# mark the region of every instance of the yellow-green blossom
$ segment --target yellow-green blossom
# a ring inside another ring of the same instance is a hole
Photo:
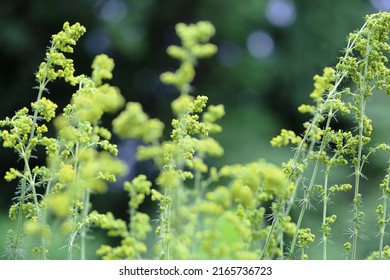
[[[39,115],[43,117],[46,121],[50,121],[52,119],[56,116],[55,111],[58,107],[58,105],[54,103],[45,97],[43,97],[37,102],[31,103],[31,107],[37,111]]]

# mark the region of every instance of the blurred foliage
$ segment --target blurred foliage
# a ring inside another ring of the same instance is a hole
[[[363,15],[377,11],[370,3],[379,1],[357,0],[346,1],[332,0],[249,0],[245,1],[225,0],[75,0],[60,1],[39,0],[1,0],[0,5],[0,119],[13,114],[19,108],[29,103],[35,93],[34,73],[38,68],[51,34],[55,33],[65,21],[74,22],[78,21],[87,27],[87,36],[81,40],[85,48],[79,48],[74,55],[74,59],[78,64],[74,67],[82,73],[88,72],[93,56],[103,52],[114,58],[116,64],[112,83],[120,88],[127,99],[141,102],[151,117],[158,117],[168,123],[172,116],[168,114],[170,102],[178,96],[173,87],[165,86],[158,80],[160,74],[177,66],[164,54],[167,46],[177,43],[173,26],[178,22],[190,23],[200,20],[208,20],[215,25],[217,32],[213,43],[220,47],[216,57],[199,65],[193,93],[208,95],[210,104],[225,104],[227,117],[221,123],[224,129],[219,139],[227,154],[221,163],[247,162],[263,158],[277,164],[287,160],[291,155],[289,150],[271,150],[269,140],[283,128],[300,131],[303,120],[295,108],[309,99],[308,95],[312,90],[312,77],[325,66],[331,66],[335,64],[342,48],[346,45],[346,35],[363,24]],[[50,98],[60,106],[67,103],[73,90],[64,84],[58,83],[50,85]],[[386,134],[389,125],[380,121],[381,116],[388,113],[379,96],[371,111],[375,126]],[[1,181],[0,211],[4,212],[10,205],[15,187]],[[252,54],[249,37],[265,33],[266,43],[255,41],[255,47],[269,47],[268,53]],[[11,152],[2,149],[0,153],[0,174],[4,174],[9,167],[8,163],[16,160]],[[290,15],[290,22],[274,22],[270,16],[272,10],[276,20]],[[371,171],[377,173],[378,178],[371,181],[375,186],[381,175],[373,161]],[[126,202],[121,201],[117,204],[126,210]],[[110,209],[103,199],[101,208]],[[112,193],[112,200],[123,196]],[[118,216],[127,216],[116,209]]]
[[[68,249],[64,243],[63,243],[65,236],[60,228],[60,223],[58,223],[53,225],[53,229],[56,234],[54,234],[50,241],[48,245],[59,249],[52,250],[50,254],[50,259],[55,260],[66,260],[68,253]],[[99,259],[95,252],[99,248],[102,243],[107,242],[105,235],[101,233],[102,232],[97,230],[93,233],[95,237],[88,239],[88,245],[89,247],[86,253],[86,259],[90,260]],[[10,228],[13,228],[13,223],[7,216],[0,212],[0,242],[1,246],[0,253],[0,260],[7,259],[3,250],[4,244],[6,244],[7,232]],[[22,251],[27,255],[36,245],[36,243],[32,237],[25,236],[23,246],[24,244],[25,251]],[[75,248],[75,252],[79,253],[79,248]]]

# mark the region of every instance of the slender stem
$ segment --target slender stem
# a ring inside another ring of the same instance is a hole
[[[385,232],[388,221],[386,220],[387,216],[387,204],[389,199],[389,195],[388,191],[390,186],[390,167],[389,165],[385,184],[383,187],[383,193],[382,197],[383,203],[383,211],[380,223],[380,227],[379,248],[379,259],[382,260],[383,258],[383,248]],[[389,161],[390,163],[390,158]]]
[[[33,178],[31,170],[29,164],[28,159],[29,161],[29,156],[25,153],[23,153],[23,157],[25,166],[25,173],[28,173],[28,178],[26,178],[26,184],[28,180],[28,182],[31,189],[33,195],[32,197],[34,204],[38,217],[40,217],[40,210],[39,205],[38,198],[35,186],[35,178]]]
[[[162,249],[164,253],[164,258],[167,260],[171,259],[170,258],[170,236],[169,238],[171,223],[170,225],[171,211],[171,203],[170,203],[166,205],[165,204],[162,214]],[[167,197],[168,195],[166,191],[164,191],[164,197]]]
[[[324,134],[321,144],[312,174],[310,182],[304,197],[303,204],[302,203],[300,214],[297,222],[296,229],[293,239],[289,254],[289,258],[292,258],[297,240],[299,230],[307,207],[309,206],[310,200],[310,194],[311,194],[318,171],[320,159],[320,157],[325,149],[327,142]],[[333,117],[333,107],[331,102],[326,124],[324,130],[326,134],[326,132],[330,126],[330,123]]]
[[[263,249],[259,257],[260,260],[264,259],[266,252],[268,248],[269,243],[271,239],[272,234],[274,231],[279,218],[277,214],[272,221],[269,232],[268,233],[266,240],[264,244]]]
[[[355,166],[355,180],[354,199],[353,216],[354,222],[352,250],[352,259],[355,260],[356,258],[357,247],[357,243],[359,231],[359,210],[360,200],[358,200],[359,195],[359,191],[361,172],[361,162],[363,143],[362,145],[363,131],[363,122],[364,110],[363,106],[364,100],[364,94],[365,93],[361,92],[361,103],[360,105],[361,107],[359,125],[358,148],[358,153],[357,160]]]
[[[289,259],[292,259],[294,251],[297,241],[299,229],[300,229],[304,214],[309,205],[310,201],[310,196],[318,170],[319,164],[319,158],[317,158],[309,186],[305,193],[298,220],[296,224],[296,230],[294,235],[293,238],[289,253]]]
[[[13,259],[17,261],[19,249],[21,245],[22,226],[23,222],[23,205],[25,197],[25,182],[23,185],[23,179],[22,181],[21,188],[21,192],[19,201],[18,214],[17,222],[16,233],[15,241],[12,247]]]
[[[304,145],[312,132],[314,127],[318,120],[322,115],[325,108],[324,106],[321,106],[318,111],[313,118],[310,125],[307,130],[303,138],[303,139],[294,155],[291,166],[294,170],[298,164],[298,160],[301,156],[303,151]],[[279,220],[279,216],[275,216],[272,222],[270,230],[268,233],[263,249],[260,255],[260,259],[263,259],[266,251],[267,250],[273,233]],[[367,26],[368,22],[366,21],[359,31],[353,41],[349,40],[344,56],[344,59],[346,59],[352,51],[355,46],[357,39],[361,33]],[[333,88],[329,93],[326,100],[323,104],[325,104],[332,99],[334,94],[341,83],[347,75],[348,73],[345,71],[340,74],[340,77],[335,84]],[[289,174],[283,189],[282,195],[284,195],[288,185],[291,181],[292,174]],[[278,208],[283,210],[286,206],[286,202],[282,196],[281,206]]]
[[[206,184],[202,183],[202,174],[200,170],[196,170],[194,176],[194,188],[195,194],[194,192],[195,197],[194,198],[195,204],[200,202],[201,201],[204,194],[204,192],[207,186]],[[200,232],[202,229],[202,225],[200,221],[200,217],[199,213],[194,213],[196,216],[193,228],[198,229]],[[194,253],[196,252],[197,248],[196,242],[192,242],[191,248],[191,252]],[[199,157],[203,159],[204,157],[203,153],[199,153]]]
[[[327,216],[327,206],[329,197],[328,196],[328,185],[329,171],[330,167],[328,166],[326,171],[325,172],[324,190],[323,199],[323,214],[322,225],[323,227],[327,224],[326,220]],[[327,252],[328,238],[327,234],[323,228],[323,239],[322,237],[323,246],[323,260],[326,260],[327,258]]]
[[[77,235],[77,218],[76,216],[72,218],[72,234],[69,236],[68,241],[68,260],[72,260],[73,256],[73,246],[75,239]]]
[[[262,259],[264,258],[270,242],[272,234],[273,234],[280,217],[279,218],[279,214],[278,214],[273,217],[273,219],[269,231],[259,258]],[[298,160],[304,149],[304,145],[306,141],[309,136],[309,133],[306,133],[303,138],[301,142],[298,146],[297,150],[294,156],[291,166],[293,170],[295,170],[298,164]],[[288,186],[290,183],[292,178],[292,174],[288,174],[287,178],[281,193],[281,199],[280,204],[278,208],[284,212],[284,208],[286,207],[285,195],[287,191]],[[319,116],[316,115],[313,119],[313,121],[310,126],[309,125],[308,131],[312,132],[314,120],[316,120]]]
[[[87,226],[83,226],[80,231],[80,243],[81,257],[80,255],[81,260],[85,260],[86,258],[86,241],[87,233],[88,229]],[[86,190],[85,190],[83,203],[84,207],[81,215],[82,221],[85,221],[87,218],[89,210],[90,194],[90,190],[88,189]]]
[[[79,229],[77,226],[77,223],[79,214],[78,214],[75,209],[75,213],[72,214],[72,229],[69,235],[68,240],[68,260],[71,260],[73,257],[73,248],[75,240],[77,236]],[[74,149],[73,156],[74,163],[73,164],[73,168],[75,173],[74,177],[75,175],[74,181],[76,185],[78,185],[79,179],[79,160],[80,146],[79,142],[77,142]],[[88,207],[83,204],[84,208]]]
[[[18,257],[18,253],[20,249],[22,236],[23,216],[23,206],[26,196],[27,179],[24,175],[21,180],[21,191],[19,199],[18,218],[16,230],[16,235],[14,245],[12,246],[13,250],[13,257],[15,261]],[[32,120],[31,129],[29,137],[27,141],[28,145],[30,145],[31,141],[35,134],[36,125],[38,118],[38,112],[39,111],[35,110]],[[46,75],[45,78],[40,83],[37,97],[36,102],[39,102],[45,90],[46,86],[49,81]],[[22,155],[24,162],[24,169],[23,174],[29,173],[31,175],[29,164],[31,153],[25,153]],[[37,213],[40,211],[34,186],[33,188],[32,186],[34,203]],[[45,244],[43,236],[42,237],[42,258],[46,260],[46,251]],[[28,146],[26,150],[30,150]]]
[[[352,260],[356,260],[357,249],[357,245],[359,233],[360,226],[359,207],[361,202],[359,190],[361,174],[362,156],[363,144],[364,122],[366,99],[365,92],[368,86],[365,79],[368,71],[368,61],[370,50],[370,32],[367,37],[366,49],[366,53],[364,65],[364,72],[360,80],[359,90],[359,94],[360,94],[358,103],[359,113],[358,118],[359,122],[358,127],[358,146],[357,151],[358,153],[355,165],[355,183],[354,196],[353,219],[354,228],[353,231],[352,254]]]
[[[305,149],[305,145],[310,136],[313,132],[319,118],[322,117],[323,111],[328,108],[328,104],[333,98],[336,92],[338,87],[342,82],[347,75],[347,73],[343,72],[337,81],[332,89],[328,94],[326,99],[323,104],[313,118],[303,137],[303,138],[297,149],[295,153],[290,167],[294,170],[298,167],[298,161],[301,157]],[[271,237],[276,227],[275,224],[279,222],[279,217],[276,216],[272,221],[271,227],[264,244],[263,249],[260,255],[260,259],[263,259],[268,248]],[[279,203],[283,204],[278,208],[281,209],[286,213],[287,206],[287,202],[284,197],[287,191],[288,185],[290,184],[293,174],[289,174],[284,185],[281,195],[282,199]],[[348,45],[350,46],[346,52],[345,57],[347,57],[349,52],[348,50],[352,48],[355,41]],[[331,112],[330,112],[328,118],[328,122],[327,127],[329,127],[330,121],[331,118],[329,116],[332,116]],[[287,215],[284,213],[284,218]]]
[[[383,225],[381,225],[380,230],[380,234],[379,251],[379,259],[382,260],[383,258],[383,248],[385,232],[386,224],[388,223],[384,222],[383,223]],[[382,217],[383,221],[385,221],[386,220],[387,208],[388,195],[387,195],[383,197],[383,215]],[[384,192],[385,194],[385,191]]]
[[[284,215],[284,217],[287,217],[289,215],[292,208],[293,207],[297,192],[297,188],[295,188],[293,192],[286,203],[287,203],[287,206]],[[284,252],[284,243],[283,238],[284,232],[280,230],[278,239],[280,244],[280,248],[281,252]],[[309,148],[306,153],[306,157],[311,154],[314,148],[316,141],[312,140],[311,141]],[[293,185],[298,186],[301,180],[302,180],[299,176],[295,181]],[[308,164],[308,160],[307,160],[303,162],[304,164],[304,168],[302,169],[306,170]]]

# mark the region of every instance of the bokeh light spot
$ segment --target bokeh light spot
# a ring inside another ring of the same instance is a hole
[[[256,31],[252,33],[248,36],[247,42],[247,46],[248,50],[252,56],[259,59],[264,58],[272,54],[273,51],[275,47],[274,41],[272,37],[267,33],[263,31]]]
[[[291,25],[294,21],[296,17],[296,11],[294,3],[292,0],[270,0],[268,3],[266,10],[266,16],[269,21],[274,25],[281,27],[285,27]]]
[[[127,4],[124,1],[120,0],[110,0],[105,3],[104,3],[100,9],[99,16],[102,20],[113,23],[117,23],[121,21],[126,17],[128,10]]]
[[[388,0],[370,0],[372,6],[379,11],[390,11],[390,1]]]

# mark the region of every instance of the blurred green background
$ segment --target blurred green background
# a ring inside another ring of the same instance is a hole
[[[114,58],[116,63],[112,84],[118,86],[127,100],[140,101],[151,117],[157,117],[165,121],[168,128],[171,117],[169,104],[178,94],[172,87],[162,85],[158,78],[162,72],[175,69],[178,63],[164,53],[168,45],[179,43],[173,30],[177,22],[191,23],[201,20],[211,21],[216,26],[217,34],[211,41],[220,48],[216,57],[200,62],[194,84],[194,95],[201,94],[209,96],[209,104],[225,104],[227,116],[221,121],[224,131],[216,137],[225,149],[225,156],[213,162],[218,166],[235,163],[245,163],[263,158],[278,165],[288,160],[291,155],[290,149],[275,149],[270,147],[269,140],[283,128],[302,131],[302,123],[306,117],[298,114],[296,109],[302,102],[309,102],[308,94],[312,91],[312,77],[325,67],[334,65],[346,44],[347,34],[363,25],[363,15],[381,10],[390,10],[390,0],[352,0],[348,1],[330,0],[248,0],[244,1],[224,0],[73,0],[62,1],[38,0],[1,0],[0,8],[0,119],[9,116],[35,99],[34,74],[42,60],[51,35],[59,31],[64,21],[79,22],[87,27],[87,33],[81,40],[73,56],[77,73],[90,73],[90,65],[95,55],[105,53]],[[384,158],[371,161],[366,174],[370,179],[363,190],[365,196],[367,239],[362,242],[360,259],[376,248],[374,211],[379,195],[377,186],[383,175]],[[388,140],[389,120],[382,117],[388,115],[383,95],[378,97],[370,106],[379,141]],[[119,217],[126,217],[126,200],[121,192],[112,190],[105,199],[96,197],[93,204],[101,211],[112,211]],[[6,217],[16,187],[1,180],[0,188],[0,249],[8,224]],[[68,102],[74,90],[60,82],[49,85],[51,99],[62,106]],[[343,258],[342,244],[349,238],[344,232],[345,224],[336,222],[334,230],[334,250],[329,253],[329,257],[335,259]],[[11,150],[0,149],[0,175],[16,164],[16,158]],[[346,214],[345,219],[352,215],[350,201],[340,197],[340,202],[330,206],[331,211]],[[319,236],[321,208],[309,212],[305,224],[314,224]],[[134,143],[123,143],[123,153],[130,165],[135,164],[131,159]],[[314,246],[309,253],[311,258],[320,258],[320,246]],[[334,180],[350,180],[345,173],[334,174]],[[145,168],[145,164],[134,166],[134,173]]]

